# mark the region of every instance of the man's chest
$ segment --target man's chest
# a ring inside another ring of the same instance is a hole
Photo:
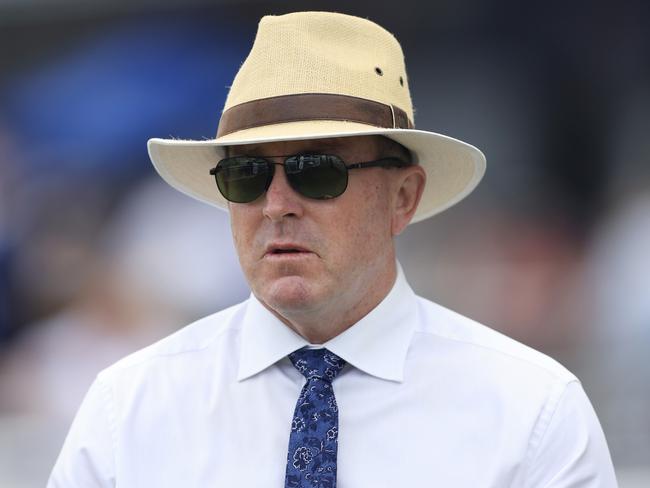
[[[397,384],[387,385],[386,389],[364,386],[350,379],[335,383],[339,411],[338,488],[408,486],[412,488],[440,486],[469,487],[512,486],[525,454],[531,426],[524,417],[516,418],[497,408],[487,408],[461,391],[454,395],[404,388]],[[215,395],[178,398],[173,405],[156,405],[154,399],[124,426],[123,441],[118,447],[117,467],[119,486],[189,486],[238,487],[283,486],[292,416],[301,385],[281,380],[272,387],[262,382],[250,382],[245,388],[235,387]],[[481,401],[499,401],[485,398]]]

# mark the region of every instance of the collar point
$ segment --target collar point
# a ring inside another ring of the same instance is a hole
[[[241,382],[246,380],[250,378],[256,374],[258,372],[252,371],[240,371],[237,373],[236,380],[237,382]]]

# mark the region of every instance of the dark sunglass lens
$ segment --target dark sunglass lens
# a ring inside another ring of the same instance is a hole
[[[327,199],[339,196],[345,191],[348,182],[346,166],[340,158],[333,155],[307,154],[294,156],[287,159],[285,163],[285,170],[291,186],[299,193],[309,198],[320,199]]]
[[[216,179],[217,185],[221,193],[227,200],[237,203],[246,203],[254,201],[265,192],[273,175],[273,165],[261,158],[241,157],[235,157],[222,160],[217,164]]]

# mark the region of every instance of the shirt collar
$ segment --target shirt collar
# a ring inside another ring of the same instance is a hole
[[[379,305],[354,325],[319,347],[325,347],[355,367],[369,374],[383,379],[401,382],[403,379],[406,356],[416,324],[416,296],[406,280],[398,262],[396,280],[391,290]],[[240,361],[238,372],[238,381],[243,380],[260,372],[292,352],[305,346],[314,346],[282,322],[251,295],[243,319]]]

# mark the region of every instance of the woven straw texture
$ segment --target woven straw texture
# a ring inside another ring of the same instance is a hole
[[[393,35],[373,22],[360,18],[342,14],[326,12],[301,12],[280,16],[266,16],[261,19],[256,38],[250,53],[235,78],[225,104],[224,111],[235,105],[262,98],[301,93],[329,93],[355,96],[398,106],[413,120],[413,109],[409,91],[403,53],[399,44]]]

